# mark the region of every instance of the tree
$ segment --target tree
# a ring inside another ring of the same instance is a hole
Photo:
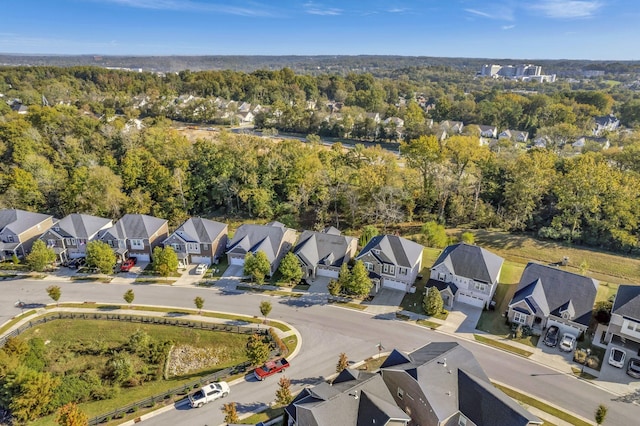
[[[292,252],[288,252],[282,260],[279,267],[279,271],[282,275],[285,280],[290,283],[294,283],[298,282],[302,279],[303,273],[300,263],[296,255]]]
[[[126,291],[123,296],[124,299],[130,306],[133,301],[135,297],[134,291],[131,289],[130,289]]]
[[[56,260],[56,255],[53,249],[47,247],[43,241],[38,239],[33,244],[31,251],[27,256],[27,264],[32,271],[42,272],[46,267]]]
[[[287,378],[283,376],[279,379],[278,388],[276,391],[276,401],[277,405],[282,406],[286,406],[290,404],[293,400],[293,396],[291,390],[291,381]]]
[[[246,347],[246,353],[248,358],[252,365],[260,365],[269,359],[270,353],[269,346],[264,342],[262,337],[258,334],[254,334],[249,337]]]
[[[339,281],[335,280],[332,279],[328,284],[328,289],[329,293],[333,296],[337,296],[341,293],[342,289],[342,287]]]
[[[102,274],[112,274],[116,263],[116,256],[112,248],[105,242],[96,240],[88,243],[86,247],[86,259],[87,265],[97,268]]]
[[[54,300],[58,305],[58,302],[61,296],[61,290],[59,286],[52,285],[46,288],[47,293],[52,300]]]
[[[266,323],[267,317],[271,311],[272,310],[272,306],[270,302],[268,301],[262,301],[260,304],[260,311],[262,315],[263,315],[265,319],[265,323]]]
[[[152,266],[154,270],[158,272],[162,276],[166,278],[173,272],[177,271],[178,263],[178,259],[177,255],[175,251],[171,246],[167,246],[163,248],[159,247],[154,247],[153,254],[153,259]]]
[[[608,411],[608,407],[602,404],[600,404],[596,410],[594,414],[594,418],[596,422],[597,425],[600,425],[604,423]]]
[[[228,424],[236,424],[240,421],[236,408],[236,404],[235,402],[231,402],[229,403],[225,403],[224,406],[223,410],[225,414],[224,421]]]
[[[351,271],[351,275],[348,287],[346,287],[346,291],[351,294],[358,296],[363,297],[367,296],[370,292],[373,284],[370,278],[367,270],[362,261],[358,260],[355,264]]]
[[[359,246],[363,247],[374,237],[378,235],[379,235],[379,230],[374,226],[370,225],[366,225],[363,229],[358,241]]]
[[[200,314],[204,304],[204,299],[201,297],[199,296],[194,299],[194,303],[199,312],[198,313]]]
[[[88,416],[78,408],[77,404],[70,402],[59,409],[56,415],[55,421],[58,425],[63,426],[88,426]]]
[[[440,314],[442,312],[444,304],[442,297],[439,290],[435,287],[429,287],[428,291],[423,300],[423,307],[427,315],[432,316]]]
[[[444,226],[437,223],[438,222],[431,221],[426,223],[422,227],[422,232],[426,238],[425,244],[430,247],[441,248],[445,248],[448,242],[448,238]]]
[[[345,353],[340,353],[338,362],[336,366],[336,373],[340,373],[348,367],[348,359]]]
[[[271,270],[271,266],[269,261],[265,253],[261,249],[254,254],[252,252],[248,252],[245,257],[244,270],[244,274],[252,276],[255,281],[259,284],[263,284],[266,276],[270,274]]]
[[[471,232],[463,232],[460,237],[461,242],[468,244],[474,244],[475,242],[475,235]]]

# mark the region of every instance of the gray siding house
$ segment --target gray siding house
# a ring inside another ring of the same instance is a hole
[[[271,264],[271,275],[276,271],[282,259],[291,248],[296,240],[296,234],[295,230],[288,228],[283,224],[279,222],[272,222],[266,225],[246,224],[241,225],[236,231],[233,237],[229,242],[227,246],[227,253],[229,265],[244,265],[245,256],[249,252],[255,253],[262,250],[265,253]]]
[[[329,227],[321,232],[307,231],[303,232],[292,252],[297,256],[304,274],[303,278],[315,279],[318,276],[337,278],[342,264],[347,263],[354,257],[357,251],[357,238],[341,235],[340,231],[333,227]]]
[[[52,227],[39,238],[46,243],[47,247],[51,248],[55,251],[59,261],[64,262],[72,259],[86,256],[86,247],[89,242],[98,239],[100,232],[105,230],[113,226],[112,220],[85,214],[79,214],[73,213],[54,223]]]
[[[626,343],[627,340],[640,344],[640,286],[632,285],[621,285],[618,289],[612,309],[610,322],[605,337],[605,341],[617,343]]]
[[[577,336],[587,329],[592,316],[592,311],[598,287],[598,280],[552,267],[531,262],[526,266],[514,295],[508,306],[508,317],[509,321],[533,327],[534,332],[541,334],[544,329],[552,325],[558,326],[561,332],[569,332]]]
[[[414,242],[395,235],[380,235],[371,239],[356,258],[364,263],[374,284],[372,291],[378,292],[380,286],[409,292],[422,266],[422,257],[424,246]]]
[[[488,307],[495,293],[504,259],[487,250],[476,245],[470,245],[463,242],[446,247],[430,269],[430,279],[426,287],[436,286],[440,291],[446,308],[452,308],[455,301],[479,307]]]
[[[45,214],[35,213],[17,209],[2,209],[0,212],[0,260],[5,260],[10,259],[15,255],[19,258],[24,258],[30,251],[34,241],[39,237],[53,225],[53,217]]]
[[[99,238],[110,245],[118,257],[123,260],[129,257],[137,257],[138,260],[147,262],[151,260],[153,249],[168,237],[168,223],[166,220],[147,215],[137,214],[126,214],[111,227],[101,232]]]
[[[189,219],[173,232],[167,239],[162,242],[163,246],[170,246],[174,249],[183,265],[192,264],[205,264],[209,265],[217,263],[218,259],[223,255],[226,248],[227,240],[228,226],[222,223],[201,218],[196,217]]]

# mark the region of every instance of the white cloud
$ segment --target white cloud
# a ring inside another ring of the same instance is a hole
[[[243,7],[230,6],[222,4],[203,3],[189,0],[98,0],[103,2],[117,4],[127,7],[146,9],[165,10],[205,12],[244,16],[273,16],[270,12],[253,4]]]
[[[503,30],[509,30],[515,28],[516,25],[505,25],[500,28]]]
[[[478,16],[489,18],[493,18],[493,16],[491,14],[477,10],[473,9],[463,9],[467,12]]]
[[[314,15],[329,16],[334,16],[341,15],[343,11],[340,8],[326,7],[323,5],[312,2],[308,2],[304,4],[304,6],[306,13]]]
[[[471,15],[484,18],[496,20],[513,21],[514,19],[514,8],[510,2],[505,3],[501,4],[496,3],[492,4],[487,4],[482,10],[470,8],[465,8],[464,11]]]
[[[528,8],[538,12],[550,18],[560,19],[587,18],[593,16],[603,5],[602,1],[596,0],[541,0],[538,4],[529,5]]]
[[[407,11],[410,9],[404,8],[393,8],[388,10],[389,13],[402,13]]]

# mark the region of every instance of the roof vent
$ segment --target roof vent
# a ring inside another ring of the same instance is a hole
[[[348,395],[353,397],[353,398],[357,400],[358,398],[358,396],[357,391],[352,392],[354,393],[349,393]]]
[[[451,391],[447,391],[446,394],[447,396],[451,396]]]
[[[438,361],[439,364],[444,365],[442,366],[446,368],[447,367],[446,358],[445,356],[442,361]]]

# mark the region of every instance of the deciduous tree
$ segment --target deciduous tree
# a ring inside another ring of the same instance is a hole
[[[267,317],[270,313],[272,309],[272,304],[268,301],[262,301],[260,304],[260,311],[264,318],[266,324],[267,318]]]
[[[284,280],[290,283],[296,283],[300,281],[303,275],[303,272],[299,261],[297,256],[292,252],[288,252],[282,260],[279,267],[279,272],[283,275]]]
[[[246,347],[246,353],[248,358],[252,365],[260,365],[269,359],[270,353],[268,344],[264,343],[262,336],[254,334],[249,337]]]
[[[423,308],[426,314],[430,316],[438,315],[442,312],[444,303],[440,291],[435,287],[429,287],[428,291],[423,300]]]
[[[86,259],[87,265],[97,268],[102,274],[112,274],[116,263],[116,255],[110,246],[106,242],[96,240],[88,243],[86,247]]]
[[[251,275],[255,281],[259,284],[263,284],[266,276],[270,274],[271,270],[270,262],[265,254],[261,249],[254,254],[252,252],[248,252],[245,257],[244,270],[245,275]]]
[[[344,352],[339,355],[339,357],[338,362],[336,366],[336,373],[339,373],[348,368],[348,360],[347,356]]]
[[[154,247],[153,254],[153,260],[152,265],[153,269],[159,273],[166,278],[172,273],[177,271],[178,263],[178,259],[177,255],[175,251],[171,246],[167,246],[163,248],[159,247]]]
[[[349,285],[344,289],[350,294],[362,297],[369,295],[370,292],[373,285],[366,268],[361,260],[357,260],[354,265],[351,271]]]
[[[231,402],[229,403],[225,403],[223,407],[223,410],[225,414],[224,421],[228,424],[236,424],[240,421],[237,413],[236,404],[235,402]]]
[[[79,408],[75,403],[71,402],[63,406],[57,411],[55,420],[58,425],[63,426],[88,426],[88,416],[83,412]]]
[[[278,385],[278,389],[276,391],[276,404],[280,406],[286,406],[290,404],[293,400],[293,396],[291,390],[291,381],[284,376],[280,378]]]
[[[57,305],[61,295],[61,290],[59,286],[52,285],[48,287],[47,287],[46,291],[50,298],[56,302]]]
[[[194,303],[197,309],[198,309],[198,313],[200,314],[202,309],[204,305],[204,300],[202,297],[198,296],[194,299]]]
[[[55,261],[56,255],[53,249],[47,247],[43,241],[38,239],[33,244],[31,251],[27,256],[27,264],[31,270],[39,272],[43,271],[46,267]]]
[[[135,298],[134,290],[130,289],[126,291],[123,296],[124,299],[130,306],[131,304]]]

